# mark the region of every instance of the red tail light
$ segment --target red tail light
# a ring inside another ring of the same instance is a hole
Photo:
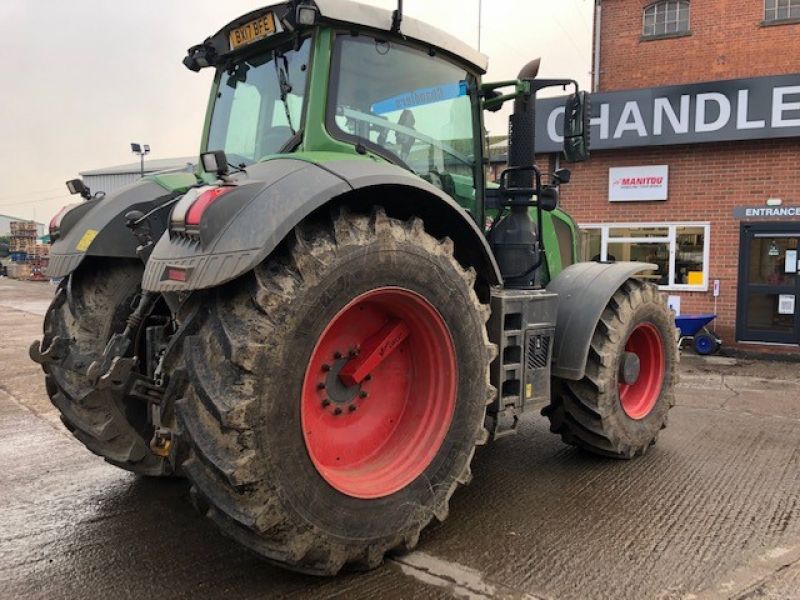
[[[234,189],[233,187],[216,187],[208,190],[202,193],[194,202],[189,209],[186,215],[185,223],[187,227],[199,227],[200,222],[204,213],[218,198]]]
[[[52,241],[58,236],[63,218],[70,210],[78,205],[77,203],[73,203],[65,206],[55,214],[52,218],[49,223],[49,232]]]
[[[184,282],[188,281],[188,270],[180,268],[168,267],[166,271],[166,279],[171,281]]]
[[[55,214],[49,223],[49,231],[53,232],[52,231],[58,228],[58,224],[62,218],[64,211],[63,207],[59,212]]]

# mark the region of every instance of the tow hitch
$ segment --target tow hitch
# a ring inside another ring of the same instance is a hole
[[[114,388],[118,389],[123,387],[128,383],[134,368],[138,365],[138,360],[135,356],[127,357],[141,324],[150,312],[158,298],[158,293],[144,292],[139,298],[134,310],[128,318],[125,330],[121,333],[114,334],[109,341],[104,351],[102,359],[92,362],[86,372],[87,377],[92,385],[99,389]]]

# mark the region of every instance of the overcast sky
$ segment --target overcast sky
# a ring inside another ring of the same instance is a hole
[[[69,200],[63,181],[77,176],[77,172],[133,162],[129,142],[150,143],[152,159],[191,156],[197,154],[212,72],[192,73],[180,64],[187,48],[198,43],[236,17],[271,2],[248,0],[138,0],[0,0],[0,22],[4,23],[0,44],[0,154],[5,181],[0,192],[0,213],[45,222]],[[538,56],[543,57],[541,75],[577,78],[586,89],[590,80],[592,0],[483,0],[482,51],[491,57],[487,81],[513,78],[523,64]],[[478,0],[405,0],[405,13],[429,22],[477,47]],[[505,133],[505,119],[492,116],[488,124],[493,133]],[[395,0],[361,0],[384,8],[395,8]]]

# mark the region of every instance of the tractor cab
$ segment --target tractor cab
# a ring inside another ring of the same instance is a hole
[[[214,66],[216,70],[202,150],[223,150],[232,167],[241,168],[288,153],[315,160],[306,153],[327,152],[364,156],[398,165],[442,189],[472,213],[477,206],[476,189],[484,187],[480,76],[486,69],[487,58],[447,34],[399,14],[392,20],[389,12],[350,2],[322,2],[275,4],[237,19],[200,45],[191,48],[183,64],[193,70]]]
[[[320,164],[359,158],[394,165],[434,186],[461,206],[482,229],[488,222],[494,252],[508,282],[522,287],[546,283],[574,261],[578,251],[575,222],[558,208],[557,186],[569,180],[567,176],[543,178],[534,165],[535,92],[551,85],[578,85],[572,80],[535,80],[538,68],[525,67],[518,80],[485,85],[480,81],[488,66],[486,57],[444,32],[402,15],[401,7],[395,13],[343,0],[279,3],[242,16],[190,51],[183,64],[194,71],[207,66],[217,68],[203,140],[203,151],[224,151],[223,168],[243,169],[278,158],[293,158]],[[510,129],[510,168],[498,186],[486,182],[484,110],[497,110],[505,101],[514,100],[516,124]],[[580,146],[588,131],[586,102],[576,94],[565,112],[565,150]],[[578,161],[586,156],[584,139],[584,153],[569,152]],[[516,252],[522,244],[535,249]],[[498,91],[505,87],[515,88],[506,94]]]

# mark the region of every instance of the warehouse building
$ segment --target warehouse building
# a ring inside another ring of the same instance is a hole
[[[80,172],[80,177],[93,193],[102,191],[107,194],[120,188],[133,183],[142,178],[142,166],[140,162]],[[145,175],[161,172],[180,171],[194,171],[197,157],[183,157],[180,158],[145,160],[143,169]]]
[[[591,161],[573,166],[573,182],[562,188],[562,203],[584,229],[584,255],[597,260],[639,260],[658,264],[659,271],[651,277],[669,296],[673,307],[682,314],[717,313],[716,329],[726,344],[755,344],[762,350],[800,345],[800,64],[800,0],[596,0]],[[555,167],[562,139],[563,100],[542,99],[537,116],[537,149],[551,153],[544,166]]]
[[[11,223],[16,222],[27,221],[27,219],[0,214],[0,237],[7,237],[11,235]],[[37,230],[37,235],[40,237],[45,235],[45,224],[36,222]]]

